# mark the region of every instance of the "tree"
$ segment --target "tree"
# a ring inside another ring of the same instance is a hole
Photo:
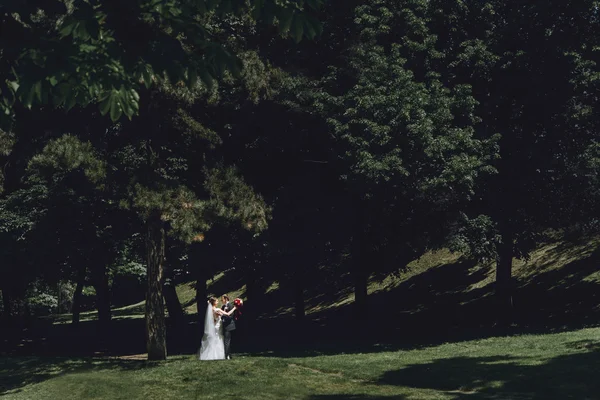
[[[37,207],[39,199],[47,195],[47,189],[39,184],[29,188],[16,190],[0,199],[0,239],[2,243],[0,255],[3,261],[0,271],[0,278],[3,302],[4,316],[9,322],[18,310],[16,304],[18,299],[23,299],[28,284],[40,276],[40,265],[33,262],[29,256],[31,252],[31,243],[27,241],[35,224],[43,217],[45,210]]]
[[[204,234],[215,224],[227,224],[237,220],[249,230],[261,230],[265,228],[267,212],[264,202],[241,178],[235,168],[223,165],[215,148],[221,142],[217,133],[195,119],[189,110],[207,94],[206,90],[198,86],[192,91],[165,85],[147,95],[148,101],[143,103],[140,118],[117,126],[115,132],[115,147],[109,162],[117,173],[114,180],[121,185],[122,204],[136,213],[144,224],[148,287],[146,299],[147,346],[149,359],[164,359],[166,355],[163,288],[164,284],[166,236],[170,235],[179,240],[190,244],[200,233]]]
[[[594,1],[577,0],[566,2],[551,2],[543,4],[510,4],[498,1],[476,2],[431,2],[429,24],[439,36],[441,46],[438,64],[443,66],[443,77],[447,83],[468,82],[478,103],[474,112],[483,119],[476,135],[485,138],[499,132],[500,158],[494,163],[499,173],[481,183],[479,200],[473,203],[470,212],[471,226],[480,238],[483,232],[497,246],[474,249],[483,241],[476,239],[471,247],[474,253],[497,259],[496,288],[500,321],[510,323],[513,303],[512,257],[525,258],[543,237],[544,229],[562,228],[575,222],[583,216],[575,211],[584,208],[590,192],[582,177],[595,174],[593,168],[584,167],[582,157],[597,139],[598,117],[591,111],[597,106],[598,68],[597,46],[600,32],[597,27],[598,9]],[[575,199],[584,200],[577,205]]]
[[[337,168],[352,201],[347,218],[353,222],[351,251],[353,262],[352,272],[355,279],[355,299],[359,315],[364,315],[367,302],[367,282],[371,273],[401,269],[427,249],[441,245],[448,233],[447,223],[454,219],[473,196],[477,180],[494,170],[489,164],[495,155],[494,137],[483,140],[475,138],[475,127],[479,121],[474,114],[476,103],[468,85],[444,85],[435,65],[414,60],[426,60],[428,55],[435,55],[435,34],[427,29],[422,14],[428,3],[423,1],[390,2],[381,0],[356,7],[355,15],[357,39],[347,48],[345,64],[331,66],[333,74],[326,76],[320,85],[313,85],[299,96],[299,101],[312,101],[312,108],[328,120],[336,144],[334,149]]]

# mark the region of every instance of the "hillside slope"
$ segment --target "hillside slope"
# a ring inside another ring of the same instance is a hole
[[[382,278],[372,277],[369,286],[370,304],[376,310],[392,306],[395,314],[429,319],[434,318],[451,325],[493,323],[493,294],[495,271],[493,263],[477,264],[447,250],[440,250],[428,253],[410,264],[406,271]],[[573,323],[577,326],[584,326],[600,322],[600,299],[597,295],[600,288],[600,239],[592,238],[575,243],[556,241],[545,244],[533,252],[528,260],[514,260],[515,287],[514,304],[518,323],[544,324],[556,327]],[[314,272],[313,285],[305,290],[306,310],[309,318],[318,320],[350,314],[354,298],[351,277],[343,271],[330,266]],[[267,282],[268,289],[262,303],[265,315],[285,317],[293,315],[293,301],[292,290],[286,287],[285,282]],[[217,276],[213,282],[209,281],[209,290],[216,294],[226,291],[236,296],[245,297],[245,286],[239,287],[240,278],[233,273]],[[179,286],[178,292],[184,304],[193,296],[190,283]],[[188,312],[195,312],[195,305],[187,308]]]

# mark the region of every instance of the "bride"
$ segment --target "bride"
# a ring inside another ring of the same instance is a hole
[[[201,360],[218,360],[225,359],[224,340],[224,336],[221,321],[221,317],[225,315],[229,316],[235,311],[235,307],[228,312],[226,312],[218,308],[218,300],[214,297],[210,297],[208,301],[204,325],[204,334],[202,340],[199,358]]]

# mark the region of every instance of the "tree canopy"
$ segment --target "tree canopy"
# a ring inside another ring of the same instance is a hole
[[[100,111],[116,122],[123,114],[130,118],[139,112],[140,88],[167,81],[174,83],[183,82],[189,87],[194,87],[199,80],[209,87],[226,73],[239,74],[242,66],[241,60],[220,36],[216,20],[225,22],[232,29],[245,17],[277,26],[281,34],[293,37],[297,42],[304,37],[313,38],[320,32],[320,24],[310,13],[318,10],[323,0],[290,0],[283,2],[272,0],[210,0],[206,1],[170,0],[152,0],[131,2],[111,1],[64,1],[60,0],[24,2],[15,0],[2,2],[0,9],[1,26],[0,43],[2,54],[0,61],[0,76],[4,77],[0,85],[0,113],[5,131],[10,125],[15,101],[28,108],[49,104],[69,110],[78,105],[98,104]]]

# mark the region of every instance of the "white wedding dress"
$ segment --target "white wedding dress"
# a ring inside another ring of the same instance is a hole
[[[224,338],[222,325],[220,316],[216,314],[211,304],[209,303],[206,311],[204,329],[204,334],[202,340],[199,357],[200,360],[225,360]]]

